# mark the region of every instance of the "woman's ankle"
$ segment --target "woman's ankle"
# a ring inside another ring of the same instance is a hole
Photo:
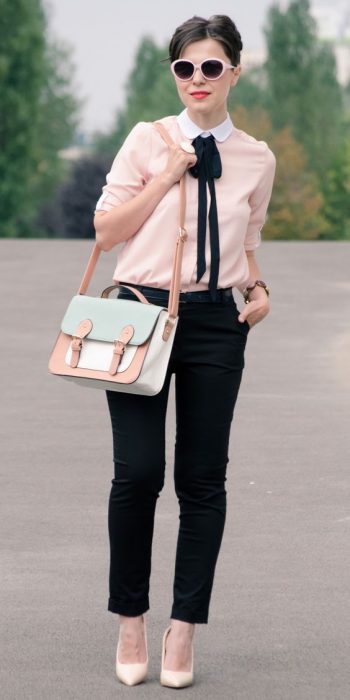
[[[132,616],[134,617],[129,616],[119,615],[119,628],[123,631],[127,633],[132,635],[136,634],[137,635],[141,633],[145,628],[145,624],[143,619],[143,615],[139,616]]]
[[[184,636],[188,637],[189,636],[193,636],[195,628],[195,624],[180,620],[171,618],[171,631],[179,637]]]

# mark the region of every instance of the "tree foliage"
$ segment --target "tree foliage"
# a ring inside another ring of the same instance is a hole
[[[323,214],[328,223],[328,228],[326,233],[322,237],[337,239],[350,239],[350,135],[344,142],[339,150],[335,153],[333,161],[323,181],[322,188],[324,199]]]
[[[263,239],[313,239],[318,238],[321,232],[327,233],[327,223],[322,214],[323,197],[318,189],[317,178],[306,167],[307,159],[302,145],[296,141],[289,126],[283,128],[277,131],[273,128],[271,119],[265,110],[260,109],[248,110],[239,108],[233,111],[232,117],[235,125],[260,140],[266,141],[276,157],[277,163],[273,191],[268,212],[268,217],[263,230]]]
[[[266,63],[268,108],[275,130],[289,125],[296,140],[304,146],[308,165],[321,177],[330,164],[334,154],[334,149],[339,145],[342,138],[342,124],[343,114],[342,91],[336,76],[336,64],[334,55],[330,46],[318,40],[315,20],[311,17],[309,0],[292,0],[284,12],[276,3],[269,9],[265,33],[267,42],[268,58]]]
[[[46,20],[41,0],[0,0],[0,79],[1,101],[0,132],[0,210],[1,236],[26,236],[31,234],[31,228],[38,204],[49,197],[61,174],[62,166],[57,152],[71,141],[75,129],[78,104],[70,92],[70,80],[67,51],[48,43],[46,36]]]

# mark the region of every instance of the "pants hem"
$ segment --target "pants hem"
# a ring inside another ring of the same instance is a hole
[[[182,610],[177,610],[173,608],[170,616],[171,618],[194,624],[208,624],[208,614],[197,614],[190,611]]]
[[[118,603],[112,599],[108,599],[108,611],[122,615],[132,617],[136,617],[146,612],[149,608],[149,601],[144,601],[137,604],[132,604]]]

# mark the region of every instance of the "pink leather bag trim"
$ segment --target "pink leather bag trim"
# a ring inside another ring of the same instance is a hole
[[[71,346],[72,352],[70,364],[71,367],[75,367],[78,365],[80,354],[83,344],[83,340],[91,331],[93,325],[90,319],[85,319],[80,322],[77,328],[71,342]]]
[[[150,339],[138,347],[130,366],[123,372],[113,376],[107,371],[86,369],[77,367],[73,368],[66,364],[64,359],[71,343],[72,337],[66,334],[61,331],[59,334],[49,360],[49,369],[54,374],[70,376],[78,376],[124,384],[130,384],[136,381],[140,374],[147,351],[149,345],[152,339]]]

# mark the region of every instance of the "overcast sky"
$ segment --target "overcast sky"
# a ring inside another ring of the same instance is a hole
[[[130,0],[126,2],[115,0],[43,0],[48,13],[50,31],[53,36],[69,43],[73,49],[75,68],[75,86],[78,96],[85,98],[81,121],[83,130],[88,133],[97,130],[105,130],[111,127],[117,109],[123,106],[125,81],[131,68],[140,39],[146,34],[152,35],[158,43],[167,42],[178,25],[195,14],[208,18],[211,14],[228,14],[235,22],[241,34],[244,48],[248,50],[256,50],[264,47],[263,26],[265,22],[267,8],[272,4],[272,0],[243,0],[236,2],[229,0],[174,0]],[[330,0],[313,0],[315,5],[328,5]],[[289,3],[281,2],[282,7]]]

